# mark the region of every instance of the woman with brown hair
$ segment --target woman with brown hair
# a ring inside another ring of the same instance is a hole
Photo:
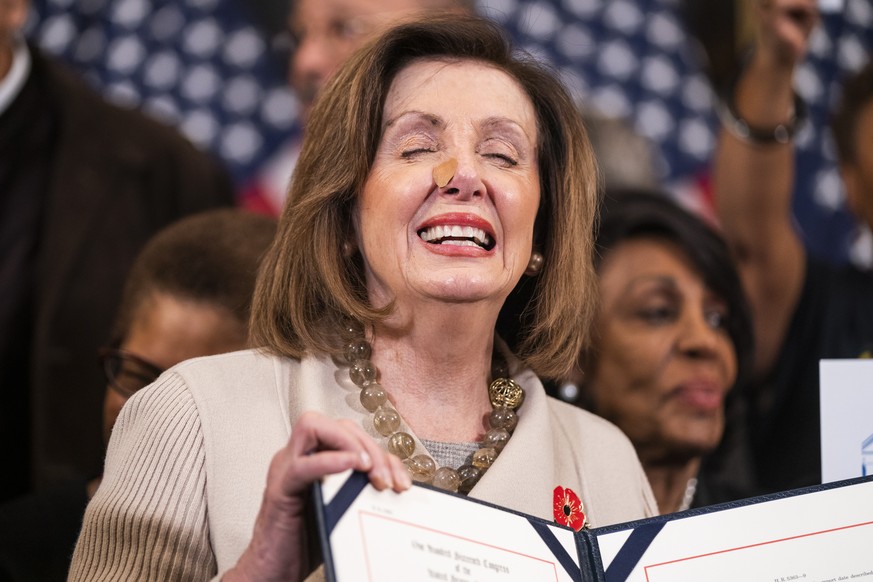
[[[584,340],[593,311],[592,229],[596,211],[596,171],[590,147],[572,100],[553,76],[531,61],[516,58],[498,27],[484,20],[455,17],[399,26],[353,57],[329,84],[313,111],[276,240],[262,267],[253,307],[254,350],[186,363],[173,369],[126,404],[112,439],[103,485],[89,508],[74,560],[72,579],[139,578],[301,580],[313,569],[305,512],[309,486],[320,477],[352,468],[364,472],[377,489],[404,490],[417,480],[551,520],[555,487],[570,488],[581,497],[590,524],[601,525],[653,515],[654,499],[630,444],[615,427],[583,411],[547,398],[537,375],[557,377],[569,371]],[[532,289],[513,354],[494,331],[505,303],[524,275]]]

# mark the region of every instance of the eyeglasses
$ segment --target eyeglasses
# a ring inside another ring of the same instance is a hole
[[[113,347],[99,349],[99,361],[102,367],[108,385],[122,396],[129,397],[141,389],[155,381],[164,370],[157,366],[129,352]]]

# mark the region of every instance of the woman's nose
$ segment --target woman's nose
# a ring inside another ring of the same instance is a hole
[[[716,353],[719,337],[719,331],[709,321],[703,312],[686,314],[683,320],[677,345],[681,352],[691,357],[711,357]]]
[[[459,200],[469,200],[485,194],[485,187],[478,164],[474,159],[457,159],[456,165],[451,177],[445,185],[439,189],[443,194],[453,196]]]

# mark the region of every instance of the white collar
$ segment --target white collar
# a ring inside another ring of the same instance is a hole
[[[0,114],[4,113],[21,91],[29,75],[31,68],[31,57],[26,44],[22,39],[18,39],[14,48],[12,61],[10,69],[8,73],[0,82]]]

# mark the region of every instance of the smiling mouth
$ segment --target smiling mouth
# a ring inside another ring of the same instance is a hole
[[[484,250],[491,250],[494,246],[494,241],[484,230],[470,226],[450,225],[434,226],[422,229],[418,233],[419,237],[424,241],[430,244],[478,247]]]

